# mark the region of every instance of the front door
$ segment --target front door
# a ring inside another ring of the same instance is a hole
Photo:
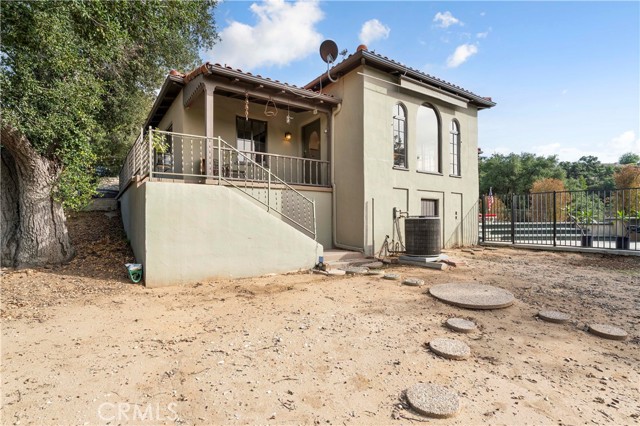
[[[303,149],[303,157],[309,160],[304,160],[303,175],[303,182],[309,184],[319,184],[321,180],[321,174],[320,163],[312,160],[321,160],[321,142],[320,119],[302,127]]]

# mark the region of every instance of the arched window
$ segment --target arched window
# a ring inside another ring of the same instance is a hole
[[[450,127],[450,175],[455,176],[461,176],[460,157],[461,146],[460,143],[460,136],[459,125],[456,120],[452,120]]]
[[[394,167],[407,168],[407,143],[406,138],[407,132],[406,109],[402,103],[397,103],[393,109],[393,151]]]
[[[441,165],[440,126],[438,115],[433,107],[429,105],[423,105],[418,108],[416,124],[417,170],[426,172],[441,173]]]

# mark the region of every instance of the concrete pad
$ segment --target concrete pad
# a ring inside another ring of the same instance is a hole
[[[365,267],[371,269],[379,269],[383,267],[383,263],[378,261],[374,262],[365,263],[358,266]]]
[[[408,403],[418,413],[426,416],[438,418],[446,418],[455,416],[458,412],[460,408],[460,402],[457,393],[442,386],[431,384],[424,384],[420,383],[413,386],[405,391],[405,395]]]
[[[513,294],[506,290],[491,286],[473,283],[448,283],[434,286],[429,289],[430,294],[436,298],[446,303],[465,308],[474,309],[496,309],[505,308],[512,305],[515,301]]]
[[[440,254],[436,256],[428,256],[406,255],[402,255],[398,257],[401,262],[402,260],[414,262],[422,262],[427,263],[436,262],[448,259],[448,255],[444,254]]]
[[[403,281],[404,286],[405,285],[410,286],[420,286],[424,284],[424,280],[417,278],[408,278]]]
[[[331,270],[327,271],[328,275],[337,276],[342,276],[346,275],[346,272],[344,270],[334,269],[336,270]]]
[[[541,311],[538,313],[538,317],[543,320],[548,322],[561,323],[565,323],[569,321],[571,317],[571,315],[557,311],[546,310],[548,311]]]
[[[455,360],[462,360],[468,358],[470,355],[470,347],[463,342],[455,339],[439,338],[429,342],[429,347],[432,352],[444,358]]]
[[[363,275],[367,273],[368,271],[368,269],[367,268],[357,267],[350,267],[343,270],[349,275]]]
[[[425,267],[426,268],[441,270],[448,269],[448,265],[444,263],[436,262],[425,262],[415,261],[403,260],[399,260],[399,263],[402,264],[413,266]]]
[[[398,274],[392,273],[388,273],[383,276],[383,279],[392,280],[398,280],[400,279],[400,275]]]
[[[627,336],[626,332],[620,328],[614,326],[602,324],[589,324],[589,331],[593,334],[603,338],[614,340],[624,340]]]
[[[478,328],[474,322],[460,318],[450,318],[444,323],[447,327],[455,331],[463,333],[469,333],[474,331]]]

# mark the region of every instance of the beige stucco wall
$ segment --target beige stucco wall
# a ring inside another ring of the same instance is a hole
[[[345,87],[341,93],[343,100],[343,110],[336,118],[336,147],[340,144],[346,133],[351,139],[351,146],[357,146],[358,131],[346,128],[357,120],[353,115],[361,115],[362,126],[360,139],[361,147],[350,152],[341,146],[349,161],[340,163],[336,159],[336,180],[339,188],[348,187],[350,192],[359,195],[351,200],[348,210],[364,219],[364,234],[360,240],[369,255],[378,251],[386,235],[392,235],[392,208],[407,209],[411,215],[421,215],[421,198],[439,199],[443,246],[470,244],[477,242],[477,220],[468,221],[475,211],[478,193],[477,150],[477,109],[472,106],[460,106],[460,101],[448,103],[442,94],[421,88],[420,93],[397,86],[397,79],[369,67],[361,68],[340,79]],[[427,102],[436,108],[440,119],[441,155],[442,174],[422,173],[416,171],[416,118],[418,107]],[[408,132],[407,137],[408,170],[393,169],[392,126],[392,108],[399,100],[407,107]],[[449,123],[454,118],[459,121],[462,144],[461,149],[461,177],[449,177]],[[356,245],[359,237],[338,225],[338,239],[347,238]],[[353,185],[349,185],[359,167],[351,167],[358,163],[357,154],[361,155],[363,183],[355,181]],[[363,88],[362,96],[358,96],[354,87],[359,85]],[[338,197],[338,209],[341,211],[343,199]],[[357,227],[352,218],[349,222],[349,227]],[[361,98],[362,105],[355,104]],[[374,78],[362,76],[359,72]],[[339,213],[339,223],[343,220]]]
[[[227,187],[163,182],[146,182],[138,188],[131,186],[123,196],[123,220],[127,222],[128,236],[138,246],[136,256],[144,266],[145,284],[150,287],[184,284],[219,277],[246,277],[311,268],[323,253],[323,245],[309,238]]]
[[[145,219],[146,215],[145,196],[145,185],[138,187],[136,183],[132,183],[119,199],[124,230],[128,237],[137,262],[143,264],[146,262],[145,253]]]
[[[302,157],[303,153],[301,140],[302,136],[302,127],[320,118],[321,122],[321,160],[328,160],[327,139],[327,115],[320,112],[314,115],[312,111],[299,113],[289,110],[289,114],[292,118],[289,124],[286,123],[287,109],[280,106],[277,110],[277,115],[269,117],[265,115],[265,106],[253,103],[249,104],[249,118],[267,122],[267,152],[280,155]],[[236,147],[236,116],[245,117],[245,101],[214,94],[214,121],[213,134],[220,137],[232,146]],[[192,102],[189,108],[184,111],[184,125],[182,133],[201,135],[205,135],[205,119],[204,94],[200,93]],[[283,140],[285,132],[292,132],[292,141]],[[275,108],[270,104],[269,111],[273,112]],[[173,108],[178,100],[177,98],[172,107]]]
[[[336,243],[362,249],[364,238],[364,222],[366,211],[364,193],[364,168],[363,155],[364,141],[363,124],[364,120],[363,101],[363,83],[362,76],[358,75],[359,68],[325,88],[324,92],[342,99],[342,106],[335,116],[333,149],[334,173],[336,208]]]

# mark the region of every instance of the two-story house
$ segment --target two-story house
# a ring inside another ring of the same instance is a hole
[[[478,111],[496,105],[490,100],[366,50],[364,46],[305,87],[298,87],[216,64],[206,64],[185,75],[174,71],[167,77],[141,133],[130,152],[121,171],[120,201],[124,224],[138,261],[144,265],[146,285],[157,286],[184,283],[220,276],[241,277],[313,267],[326,247],[354,250],[370,255],[378,251],[386,235],[392,234],[394,208],[415,216],[439,216],[442,248],[477,243],[478,160],[477,125]]]

